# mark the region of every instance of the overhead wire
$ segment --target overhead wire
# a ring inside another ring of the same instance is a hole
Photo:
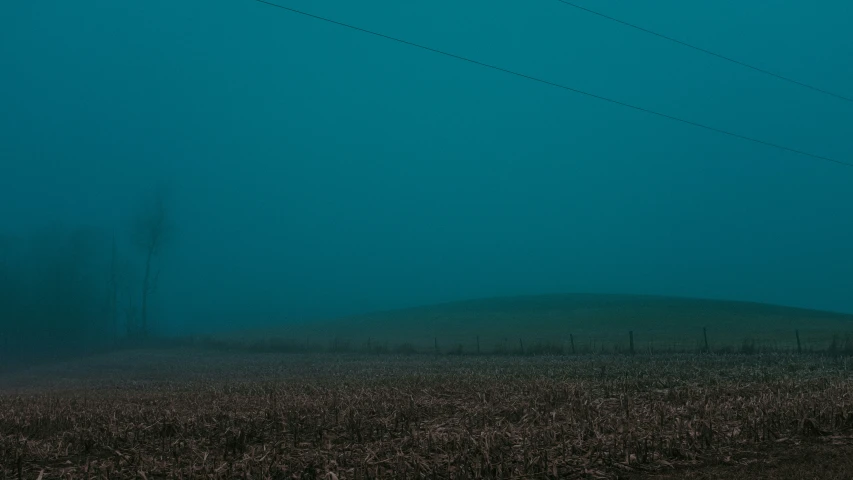
[[[567,0],[555,0],[561,3],[576,9],[645,33],[685,47],[752,70],[798,86],[802,87],[849,102],[853,102],[853,98],[839,94],[830,91],[774,72],[718,53],[643,27],[611,16]]]
[[[617,105],[709,131],[807,157],[849,167],[853,167],[852,163],[767,141],[668,114],[646,108],[569,86],[480,61],[467,57],[388,35],[364,28],[300,10],[266,0],[252,0],[259,3],[332,24],[370,35],[452,58],[528,80],[565,90],[612,104]]]

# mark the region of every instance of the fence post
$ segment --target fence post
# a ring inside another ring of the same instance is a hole
[[[797,343],[797,348],[798,354],[802,353],[800,337],[799,332],[798,330],[795,330],[795,332]]]
[[[704,338],[705,350],[707,352],[709,352],[709,346],[707,334],[707,328],[705,327],[703,327],[703,334]]]
[[[572,354],[575,354],[575,346],[573,336],[573,334],[570,334],[570,339]]]
[[[630,355],[634,355],[634,342],[633,331],[629,331]]]

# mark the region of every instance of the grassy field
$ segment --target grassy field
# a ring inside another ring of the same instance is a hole
[[[709,346],[712,350],[741,349],[745,341],[754,342],[756,348],[796,350],[795,330],[799,330],[803,350],[826,349],[835,342],[838,349],[853,349],[853,315],[742,302],[642,296],[575,294],[510,297],[467,301],[376,313],[318,322],[292,324],[278,328],[243,332],[221,336],[221,340],[236,344],[270,341],[297,346],[363,350],[368,346],[384,346],[391,350],[405,344],[421,351],[432,351],[437,344],[441,352],[461,351],[468,353],[477,352],[478,336],[481,352],[512,351],[546,345],[569,352],[572,338],[577,352],[627,350],[629,346],[629,331],[633,331],[636,351],[693,351],[705,347],[703,328],[707,328]]]
[[[307,479],[586,479],[679,478],[836,479],[853,477],[853,361],[846,357],[791,355],[715,355],[669,354],[651,356],[581,355],[571,357],[467,356],[398,356],[311,354],[251,354],[176,349],[157,351],[125,351],[0,375],[0,479]]]

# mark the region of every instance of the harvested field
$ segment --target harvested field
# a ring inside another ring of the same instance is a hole
[[[503,357],[232,354],[175,350],[124,352],[6,374],[0,378],[0,472],[1,478],[203,478],[207,479],[526,478],[730,478],[736,472],[747,472],[750,478],[850,478],[853,469],[853,391],[853,362],[844,357],[777,355],[702,355]]]

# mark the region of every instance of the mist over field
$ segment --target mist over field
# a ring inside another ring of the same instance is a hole
[[[0,478],[7,479],[426,479],[853,479],[853,1],[824,1],[408,0],[173,0],[60,2],[0,1]]]
[[[853,169],[696,128],[249,1],[92,2],[1,2],[0,18],[0,350],[49,351],[107,344],[145,330],[153,335],[196,335],[250,329],[282,329],[294,324],[467,299],[555,293],[637,294],[748,301],[853,314]],[[554,2],[417,1],[317,2],[293,0],[289,6],[678,117],[842,161],[853,161],[853,104],[694,52]],[[730,0],[697,3],[662,0],[650,5],[598,1],[596,9],[827,90],[853,96],[852,7],[844,1],[747,3]]]

